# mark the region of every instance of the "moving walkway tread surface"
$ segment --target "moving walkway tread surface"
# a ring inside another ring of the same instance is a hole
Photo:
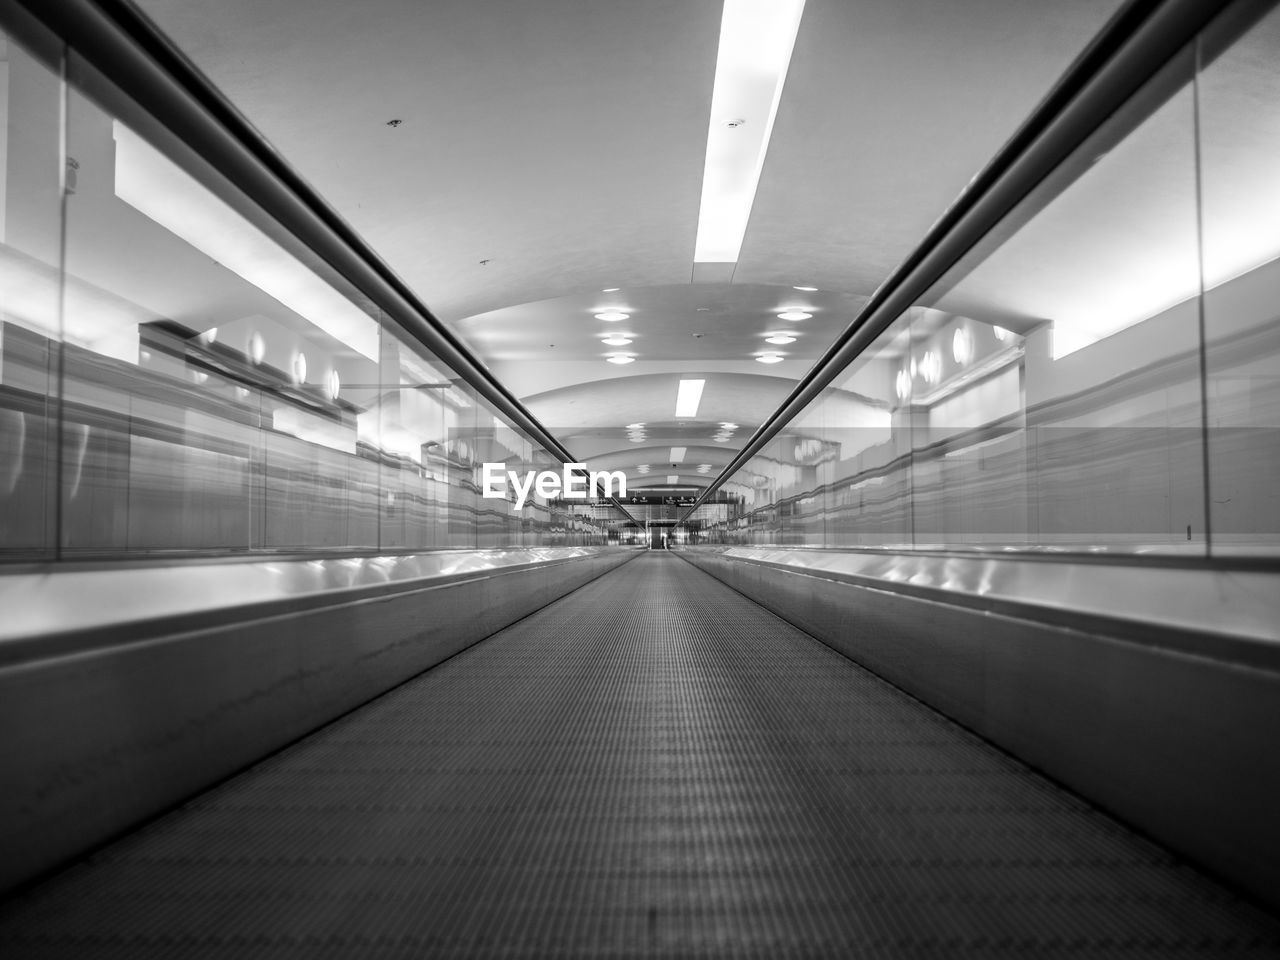
[[[642,555],[0,906],[0,957],[408,957],[449,956],[1280,957],[1280,925],[1181,862],[672,554]]]

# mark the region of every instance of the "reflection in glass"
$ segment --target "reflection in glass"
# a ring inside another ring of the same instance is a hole
[[[27,559],[53,556],[56,530],[56,375],[61,328],[59,308],[61,261],[60,210],[63,168],[60,146],[61,86],[57,75],[27,50],[0,34],[0,130],[7,131],[0,155],[0,558]],[[76,170],[66,169],[67,189],[74,183]]]
[[[1280,502],[1276,479],[1280,474],[1280,12],[1274,11],[1219,56],[1213,57],[1218,45],[1211,35],[1201,45],[1201,63],[1206,63],[1199,77],[1202,213],[1205,281],[1204,320],[1206,347],[1209,506],[1214,554],[1273,553],[1280,544]]]
[[[1239,18],[1223,19],[1158,73],[867,350],[724,488],[738,502],[731,517],[706,532],[708,539],[850,547],[1033,550],[1172,554],[1193,557],[1274,551],[1280,538],[1280,499],[1274,492],[1280,461],[1280,63],[1280,12],[1273,11],[1238,38]],[[822,529],[806,508],[821,505]]]
[[[0,198],[0,557],[120,557],[151,552],[215,553],[403,550],[603,541],[604,520],[557,521],[555,504],[531,504],[521,517],[506,501],[479,501],[476,474],[487,457],[521,469],[534,458],[534,445],[416,342],[403,335],[361,294],[72,54],[66,68],[72,87],[15,44],[6,44],[0,67],[0,100],[10,137],[0,153],[5,188]],[[52,419],[61,392],[61,424]]]

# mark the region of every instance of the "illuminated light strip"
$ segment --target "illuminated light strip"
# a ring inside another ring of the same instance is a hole
[[[696,417],[705,383],[704,379],[680,380],[678,390],[675,412],[676,418]]]
[[[376,322],[191,176],[119,121],[115,121],[115,196],[348,347],[376,363],[379,359],[379,328]]]
[[[694,258],[695,262],[737,262],[768,146],[804,6],[804,0],[725,0],[712,99],[699,219]],[[728,125],[739,120],[746,121],[737,127]]]

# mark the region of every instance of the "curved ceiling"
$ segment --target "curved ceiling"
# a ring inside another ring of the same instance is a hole
[[[141,6],[431,307],[581,460],[629,470],[629,483],[646,483],[673,446],[686,446],[685,464],[723,466],[999,146],[1116,7],[1119,0],[807,0],[739,260],[723,283],[694,283],[693,256],[721,14],[717,0],[646,0],[642,3],[583,3],[578,0],[277,0],[141,1]],[[677,422],[673,410],[680,378],[707,381],[696,419]],[[775,318],[787,306],[805,306],[812,317],[794,324]],[[627,308],[628,320],[610,324],[593,318],[604,307]],[[763,337],[786,327],[798,334],[794,343],[770,347]],[[624,428],[635,421],[651,425],[645,443],[630,443]],[[710,439],[721,421],[740,425],[729,442]],[[785,360],[766,368],[753,357],[772,348]],[[620,331],[633,343],[609,348],[600,338]],[[625,367],[604,362],[610,351],[635,355]]]

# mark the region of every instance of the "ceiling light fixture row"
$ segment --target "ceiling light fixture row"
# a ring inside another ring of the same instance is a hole
[[[720,428],[713,437],[713,440],[718,443],[722,443],[726,442],[732,438],[734,431],[740,428],[738,424],[730,422],[720,422]]]
[[[798,322],[810,319],[814,315],[809,310],[795,306],[784,309],[776,314],[778,319],[790,322]],[[787,331],[777,331],[766,334],[765,339],[766,343],[777,345],[783,345],[794,343],[797,338]],[[757,354],[754,358],[758,363],[771,364],[780,362],[784,359],[783,355],[775,351],[771,351],[761,354]],[[797,291],[814,292],[817,288],[805,286],[793,286]]]
[[[594,314],[595,319],[604,322],[619,322],[630,318],[630,313],[614,308],[610,308]],[[625,346],[634,342],[631,334],[615,333],[601,338],[601,342],[608,346]],[[618,353],[606,355],[607,362],[619,365],[629,364],[637,359],[634,355]],[[619,288],[606,288],[601,292],[610,293],[617,292]]]

